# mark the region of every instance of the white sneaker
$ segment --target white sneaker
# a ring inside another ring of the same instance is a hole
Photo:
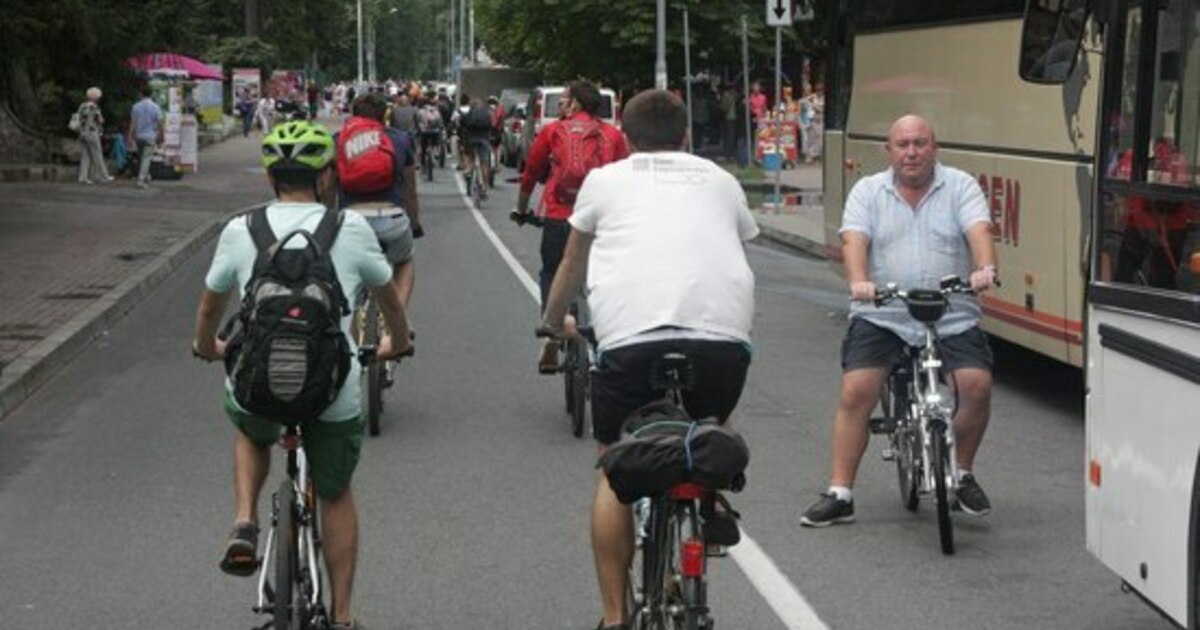
[[[143,189],[148,188],[148,183],[144,181],[140,180],[137,183],[137,187]]]

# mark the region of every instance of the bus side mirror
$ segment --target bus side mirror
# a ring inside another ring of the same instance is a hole
[[[1080,46],[1088,15],[1087,0],[1028,0],[1023,22],[1019,64],[1019,73],[1022,79],[1033,83],[1050,84],[1061,84],[1066,82],[1073,72],[1080,53]]]

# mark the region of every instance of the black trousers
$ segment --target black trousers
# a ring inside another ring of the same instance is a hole
[[[542,306],[543,310],[548,300],[551,285],[555,274],[562,260],[565,248],[570,232],[570,224],[564,220],[547,219],[542,228],[542,238],[540,250],[542,261],[542,266],[539,276]]]

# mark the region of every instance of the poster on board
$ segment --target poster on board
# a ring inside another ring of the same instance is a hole
[[[260,96],[261,92],[261,73],[259,69],[255,68],[234,68],[232,71],[232,82],[233,98],[236,103],[238,96],[245,92],[248,97],[253,100],[257,100]]]

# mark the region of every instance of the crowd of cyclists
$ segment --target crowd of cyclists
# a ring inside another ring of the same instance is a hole
[[[648,385],[653,363],[666,352],[682,352],[696,361],[696,384],[683,398],[690,415],[727,421],[741,394],[751,357],[754,281],[743,244],[759,233],[740,185],[730,173],[708,160],[687,153],[687,118],[684,103],[670,91],[648,90],[627,101],[620,130],[596,117],[601,97],[595,84],[576,80],[563,95],[560,119],[538,133],[526,159],[514,219],[538,214],[544,223],[541,246],[541,329],[560,335],[578,334],[566,305],[585,289],[601,356],[592,376],[593,433],[599,455],[620,438],[624,418],[658,396]],[[384,362],[412,351],[408,314],[414,285],[413,239],[424,235],[415,168],[423,156],[451,152],[450,137],[456,137],[459,169],[492,168],[495,132],[504,116],[497,99],[460,94],[456,105],[446,91],[404,85],[391,96],[385,88],[353,95],[342,129],[335,134],[313,121],[280,122],[262,141],[263,161],[278,198],[264,212],[274,235],[317,230],[331,208],[340,210],[340,230],[330,250],[340,290],[351,305],[363,291],[373,290],[387,326],[375,358]],[[973,289],[986,290],[996,282],[996,261],[976,184],[937,162],[932,126],[919,117],[904,117],[889,132],[890,169],[855,188],[850,197],[856,210],[843,230],[849,288],[853,297],[870,301],[877,285],[896,279],[920,283],[946,272],[967,276]],[[305,439],[325,525],[324,551],[331,581],[333,629],[362,628],[350,608],[357,545],[357,517],[349,483],[363,442],[358,379],[343,374],[329,404],[304,418]],[[865,418],[910,324],[900,312],[856,309],[844,347],[842,400],[834,426],[834,463],[829,489],[800,519],[804,526],[820,526],[853,521],[852,482],[865,442]],[[250,575],[257,569],[258,496],[266,476],[269,447],[279,435],[279,423],[247,412],[235,392],[227,387],[222,405],[235,427],[235,523],[219,565],[227,574]],[[967,308],[947,333],[953,377],[965,395],[961,419],[966,493],[959,500],[969,514],[986,514],[991,506],[971,474],[971,462],[988,419],[991,355],[978,324],[978,309]],[[222,232],[198,307],[193,353],[237,366],[228,341],[217,336],[218,322],[234,289],[245,291],[262,267],[249,216],[233,219]],[[625,583],[632,552],[630,513],[598,473],[592,512],[592,538],[603,609],[599,630],[627,630]],[[536,362],[541,373],[559,369],[558,344],[548,340]],[[930,230],[941,248],[932,262],[922,251]],[[340,331],[351,340],[349,313],[342,313]],[[531,211],[532,192],[542,185],[541,206]],[[888,234],[888,250],[871,245],[878,234]]]

